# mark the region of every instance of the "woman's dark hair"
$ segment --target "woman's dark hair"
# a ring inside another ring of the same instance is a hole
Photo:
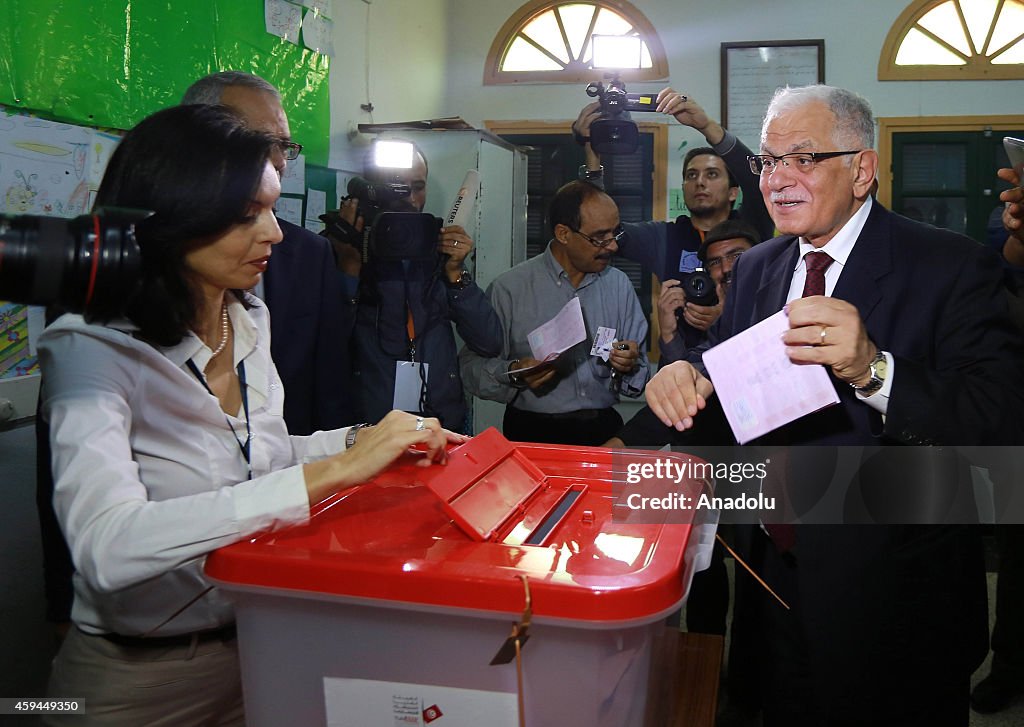
[[[110,159],[94,205],[151,210],[155,214],[136,224],[136,236],[141,251],[142,281],[137,293],[125,303],[124,315],[140,328],[140,337],[160,345],[176,345],[194,324],[198,314],[198,290],[188,275],[184,260],[187,252],[203,245],[246,218],[276,140],[272,136],[248,129],[236,114],[225,107],[213,105],[187,105],[165,109],[147,117],[126,134]]]

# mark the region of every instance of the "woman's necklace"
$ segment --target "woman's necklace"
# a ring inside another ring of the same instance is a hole
[[[222,305],[222,337],[217,347],[212,352],[211,359],[218,356],[225,349],[229,335],[229,318],[227,305],[225,301]]]

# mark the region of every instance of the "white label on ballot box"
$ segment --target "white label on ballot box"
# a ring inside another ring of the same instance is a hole
[[[331,677],[324,677],[324,688],[327,723],[328,727],[420,727],[434,724],[446,727],[516,727],[518,723],[516,694],[438,686]]]
[[[417,412],[423,410],[420,403],[421,393],[429,371],[429,364],[416,362],[402,361],[396,361],[395,388],[393,402],[393,409],[410,412]]]

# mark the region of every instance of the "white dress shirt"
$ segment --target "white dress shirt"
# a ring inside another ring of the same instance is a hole
[[[866,201],[832,239],[820,248],[816,248],[803,237],[799,238],[800,255],[792,279],[786,302],[802,297],[806,274],[805,256],[811,252],[825,252],[834,260],[825,271],[825,296],[832,296],[834,290],[857,240],[866,222],[873,203],[869,196]],[[866,397],[857,392],[857,397],[883,415],[887,412],[887,407],[895,371],[894,359],[890,353],[883,351],[887,366],[886,377],[880,390]]]
[[[251,478],[236,435],[244,441],[247,429],[244,411],[230,418],[186,365],[190,358],[202,372],[213,352],[191,332],[178,345],[162,349],[132,337],[129,321],[93,326],[76,315],[64,315],[42,333],[38,347],[43,376],[42,414],[50,423],[55,510],[71,550],[76,570],[72,620],[86,632],[169,635],[213,628],[233,621],[233,607],[227,598],[202,575],[206,554],[253,534],[308,521],[309,510],[302,465],[344,449],[345,429],[318,433],[307,437],[289,436],[282,415],[284,393],[269,353],[269,318],[263,302],[246,295],[247,307],[230,296],[229,313],[234,330],[234,363],[244,362],[251,433]],[[169,622],[164,621],[197,598]]]

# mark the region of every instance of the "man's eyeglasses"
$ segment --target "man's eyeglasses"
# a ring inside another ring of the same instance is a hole
[[[285,159],[289,161],[296,160],[302,151],[302,145],[291,141],[282,141],[279,142],[279,147]]]
[[[733,262],[746,251],[743,250],[736,250],[719,257],[711,258],[706,261],[704,267],[709,271],[716,268],[726,262]]]
[[[789,153],[780,156],[770,155],[752,155],[747,157],[751,171],[756,175],[769,175],[775,172],[780,161],[787,168],[792,167],[804,173],[810,172],[818,162],[837,157],[858,154],[861,150],[852,151],[810,152]]]
[[[583,237],[596,247],[601,248],[607,247],[609,245],[613,242],[619,242],[626,232],[620,224],[615,229],[610,237],[603,239],[597,239],[570,227],[569,229]]]

